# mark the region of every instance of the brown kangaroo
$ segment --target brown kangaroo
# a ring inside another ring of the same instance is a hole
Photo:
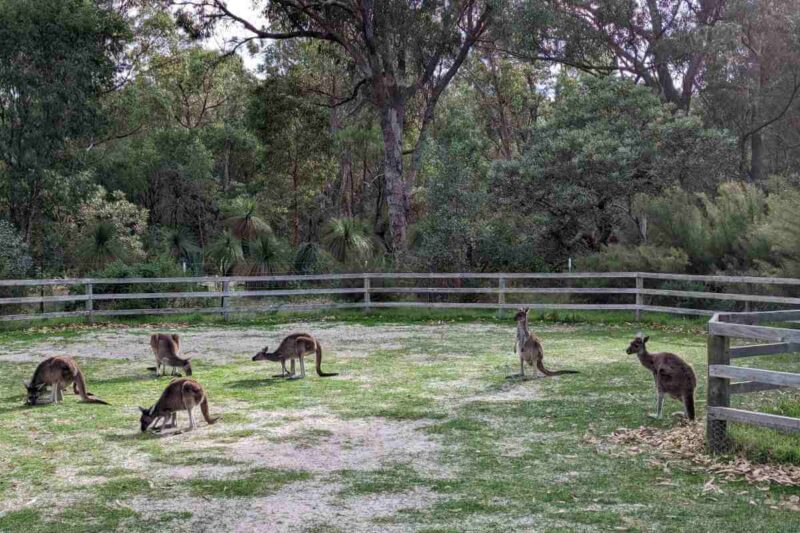
[[[695,420],[694,395],[694,390],[696,386],[696,378],[693,369],[680,357],[672,353],[663,352],[650,354],[645,347],[650,337],[643,337],[640,332],[630,344],[626,351],[629,355],[636,353],[642,365],[653,373],[656,387],[656,418],[661,418],[664,395],[668,394],[684,403],[684,413],[688,419]]]
[[[27,404],[32,405],[43,403],[40,398],[48,386],[52,386],[51,401],[56,404],[63,399],[63,391],[71,384],[75,393],[80,396],[82,401],[89,403],[108,404],[87,391],[85,379],[75,360],[71,357],[65,356],[55,356],[42,361],[35,370],[32,379],[24,384],[27,390]]]
[[[141,412],[140,423],[141,431],[144,432],[152,425],[154,431],[176,426],[177,411],[186,409],[188,415],[191,429],[196,429],[197,425],[191,409],[199,404],[203,416],[208,424],[214,424],[219,418],[211,418],[209,414],[207,396],[202,386],[195,380],[182,378],[174,380],[166,387],[158,401],[149,409],[139,407]]]
[[[179,357],[180,349],[180,340],[177,334],[168,335],[166,334],[152,334],[150,340],[150,345],[156,360],[156,368],[149,367],[149,369],[155,370],[157,376],[166,374],[166,366],[172,367],[172,376],[177,375],[177,367],[183,368],[187,376],[192,376],[191,358],[183,359]]]
[[[523,308],[516,313],[515,318],[517,325],[517,336],[515,344],[515,351],[518,355],[520,360],[520,373],[509,376],[507,378],[524,377],[524,363],[534,366],[546,376],[554,376],[558,375],[578,373],[578,371],[570,370],[551,371],[544,367],[543,362],[543,347],[539,338],[534,334],[530,332],[528,325],[528,308]]]
[[[321,367],[322,351],[320,343],[310,334],[306,333],[294,333],[285,338],[274,352],[269,352],[267,346],[251,358],[254,361],[264,360],[281,362],[282,368],[282,373],[273,377],[287,377],[291,379],[305,378],[304,362],[303,357],[314,352],[316,356],[316,374],[321,377],[326,377],[338,375],[338,373],[328,373],[322,372]],[[294,359],[299,359],[301,372],[301,376],[296,376],[294,372]],[[291,372],[286,372],[286,360],[291,360]]]

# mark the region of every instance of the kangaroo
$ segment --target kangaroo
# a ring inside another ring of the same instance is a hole
[[[34,371],[32,379],[28,382],[23,382],[27,390],[27,404],[32,405],[43,403],[41,398],[47,387],[51,385],[51,402],[56,403],[63,400],[63,391],[72,383],[74,393],[80,396],[83,402],[109,405],[108,403],[96,397],[86,390],[86,383],[82,372],[73,358],[66,356],[55,356],[42,361]]]
[[[213,424],[220,419],[210,417],[208,407],[208,398],[202,386],[195,380],[183,378],[174,380],[166,387],[158,401],[149,409],[139,407],[141,412],[140,423],[141,431],[145,432],[151,426],[154,431],[159,431],[166,428],[176,426],[177,411],[185,409],[188,414],[190,425],[189,429],[197,429],[197,424],[192,412],[195,406],[200,405],[202,415],[208,424]]]
[[[531,333],[528,327],[528,308],[518,310],[515,316],[517,324],[517,336],[514,350],[518,354],[520,361],[520,373],[508,377],[508,378],[521,377],[525,377],[524,368],[524,363],[534,366],[546,376],[555,376],[557,375],[579,373],[574,370],[569,370],[551,371],[544,367],[543,362],[543,347],[540,340],[535,334]]]
[[[166,366],[172,367],[172,376],[178,375],[177,371],[177,367],[183,368],[187,376],[192,376],[191,361],[191,357],[184,359],[179,358],[180,346],[179,336],[176,334],[169,335],[165,334],[152,334],[150,340],[150,345],[156,358],[156,368],[150,367],[148,368],[155,370],[157,376],[166,374]]]
[[[684,413],[688,419],[695,420],[694,395],[694,390],[696,386],[696,378],[693,369],[680,357],[672,353],[649,353],[646,348],[649,337],[643,337],[639,332],[627,349],[627,354],[637,354],[641,364],[653,373],[656,387],[656,418],[661,418],[664,395],[668,394],[684,403]]]
[[[326,377],[338,375],[338,373],[326,373],[321,370],[322,349],[320,344],[311,334],[305,333],[294,333],[285,338],[274,352],[269,352],[267,346],[251,358],[254,361],[264,360],[281,362],[283,373],[272,377],[287,377],[290,379],[300,379],[305,377],[304,361],[303,357],[311,353],[316,353],[316,374],[321,377]],[[301,374],[299,377],[294,374],[294,359],[299,359]],[[286,372],[286,360],[291,360],[291,372]]]

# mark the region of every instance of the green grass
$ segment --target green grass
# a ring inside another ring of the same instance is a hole
[[[143,361],[81,359],[82,330],[57,332],[78,357],[94,393],[112,403],[108,406],[80,404],[69,394],[60,406],[24,407],[21,380],[29,378],[34,364],[4,362],[0,383],[0,531],[159,531],[176,527],[210,527],[209,520],[296,486],[301,499],[308,484],[332,488],[326,499],[343,510],[369,506],[363,503],[400,494],[419,494],[419,501],[374,517],[369,529],[397,528],[424,531],[564,531],[589,530],[674,531],[795,531],[800,529],[800,513],[770,508],[766,501],[800,493],[797,488],[757,487],[742,482],[720,483],[723,494],[703,492],[709,477],[675,460],[667,466],[651,464],[649,453],[630,455],[616,447],[586,439],[587,433],[603,439],[617,428],[644,425],[667,428],[677,422],[669,417],[656,421],[647,416],[654,406],[652,376],[623,351],[639,326],[651,334],[651,349],[675,351],[692,363],[698,375],[698,413],[703,416],[705,391],[705,342],[701,321],[671,319],[661,323],[631,324],[629,316],[561,315],[559,322],[535,323],[542,336],[549,368],[576,368],[581,374],[521,382],[504,378],[517,369],[511,353],[514,325],[492,313],[426,313],[338,313],[319,317],[320,332],[329,326],[352,328],[352,342],[362,342],[367,356],[350,356],[335,345],[327,346],[325,367],[341,377],[320,379],[311,372],[305,381],[265,379],[275,368],[245,360],[221,365],[196,357],[195,376],[209,391],[212,415],[223,414],[219,424],[192,433],[166,437],[139,433],[137,405],[151,405],[169,380],[149,377]],[[402,437],[436,444],[433,466],[413,452],[378,465],[318,471],[289,466],[273,468],[235,454],[240,449],[280,464],[281,455],[312,466],[323,448],[337,445],[343,455],[358,451],[359,442],[342,437],[336,426],[374,421],[376,416],[389,428],[405,428]],[[732,427],[738,444],[752,458],[800,463],[799,438],[742,426]],[[773,391],[746,396],[740,405],[800,416],[797,394]],[[398,338],[385,346],[358,340],[386,323],[441,327],[438,333]],[[204,319],[191,324],[234,334],[237,328],[259,326],[273,338],[283,317],[270,316],[228,324]],[[0,340],[35,351],[48,334],[37,329],[0,332]],[[324,523],[304,523],[304,530],[344,531],[354,528],[335,513]],[[308,413],[322,413],[339,421],[330,427],[306,427],[301,424]],[[791,357],[763,357],[763,367],[796,370]],[[61,493],[69,504],[54,505],[51,492]],[[170,504],[172,498],[195,503],[195,509]],[[677,402],[667,399],[666,413],[681,409]],[[136,502],[149,502],[153,509],[145,513]],[[281,431],[291,423],[298,431]]]

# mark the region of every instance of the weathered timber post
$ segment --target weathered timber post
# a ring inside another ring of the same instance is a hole
[[[500,291],[498,294],[498,304],[499,306],[497,315],[501,318],[504,314],[504,309],[502,306],[506,304],[505,296],[505,292],[502,290],[506,288],[506,279],[502,277],[498,279],[498,287]]]
[[[229,298],[228,298],[230,290],[230,281],[227,280],[223,282],[222,310],[224,320],[227,321],[230,315],[228,310],[229,304]]]
[[[714,419],[710,411],[715,407],[730,407],[730,395],[729,388],[730,380],[727,378],[711,377],[709,372],[707,395],[707,420],[706,437],[709,449],[715,453],[721,453],[727,451],[729,447],[729,440],[727,432],[727,421]],[[707,343],[708,349],[708,365],[730,365],[730,339],[724,336],[714,335],[709,335]]]
[[[90,324],[94,324],[93,299],[93,284],[90,282],[86,284],[86,288],[85,293],[87,297],[85,307],[87,314],[87,320]]]
[[[363,283],[364,293],[363,302],[363,306],[365,311],[369,311],[371,304],[371,294],[370,296],[371,281],[368,276],[364,276]]]
[[[635,280],[636,286],[637,291],[635,296],[636,300],[635,320],[640,321],[642,312],[641,307],[643,306],[644,298],[642,291],[644,287],[644,279],[637,273]]]

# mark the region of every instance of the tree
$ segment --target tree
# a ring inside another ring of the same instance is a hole
[[[351,264],[367,260],[373,252],[374,248],[367,227],[357,219],[342,217],[331,219],[323,235],[323,242],[327,247],[333,258],[342,264]]]
[[[405,249],[410,207],[408,185],[404,175],[403,148],[408,119],[407,114],[409,102],[418,96],[424,100],[414,152],[421,150],[437,101],[460,67],[475,43],[485,32],[490,23],[494,2],[479,0],[412,2],[405,0],[386,0],[376,4],[373,0],[350,0],[339,2],[310,2],[306,0],[270,0],[263,3],[263,10],[274,23],[275,30],[262,28],[236,14],[221,0],[186,0],[178,3],[184,6],[190,6],[205,26],[222,19],[237,23],[251,34],[245,41],[305,38],[319,40],[339,47],[361,76],[352,89],[352,99],[364,88],[369,100],[379,115],[384,144],[384,176],[392,242],[395,252],[402,253]],[[416,177],[416,159],[413,154],[409,180]],[[187,20],[185,13],[179,19]]]
[[[800,117],[800,41],[797,37],[800,14],[796,0],[769,0],[757,2],[742,0],[729,0],[726,7],[727,19],[725,39],[720,39],[719,52],[709,57],[704,75],[705,84],[701,92],[704,116],[713,124],[736,131],[739,140],[741,174],[755,181],[762,181],[772,172],[780,170],[777,163],[777,151],[783,147],[788,152],[794,152],[793,148],[799,141],[796,124]],[[791,167],[795,160],[785,165],[784,169]]]
[[[223,276],[228,275],[237,264],[241,264],[244,259],[241,241],[236,238],[231,232],[226,231],[212,243],[209,248],[207,254],[209,258],[213,263],[218,274]]]
[[[640,215],[635,208],[634,199],[641,194],[656,194],[670,186],[681,185],[690,190],[713,191],[719,182],[733,174],[732,142],[723,134],[703,128],[696,118],[675,114],[646,88],[626,80],[585,76],[575,80],[563,79],[558,88],[558,96],[545,120],[532,130],[530,141],[521,157],[509,162],[496,162],[493,168],[494,191],[500,207],[507,213],[520,213],[530,217],[544,217],[538,229],[546,234],[559,255],[589,250],[595,251],[622,238],[623,233],[633,233],[633,240],[644,240],[646,236]]]
[[[0,3],[0,154],[4,207],[21,231],[26,243],[31,243],[35,220],[41,213],[43,199],[57,172],[70,158],[70,143],[100,129],[102,125],[99,102],[100,97],[113,86],[115,71],[114,57],[121,49],[129,35],[123,20],[108,7],[110,3],[85,0],[20,0]]]
[[[725,0],[610,0],[599,2],[580,0],[548,0],[544,3],[530,2],[521,3],[521,12],[514,18],[515,30],[509,53],[529,58],[558,62],[587,71],[606,74],[615,71],[633,80],[642,82],[667,102],[687,112],[701,79],[706,62],[715,51],[715,32],[724,15]],[[547,24],[541,24],[541,16],[547,17]]]

